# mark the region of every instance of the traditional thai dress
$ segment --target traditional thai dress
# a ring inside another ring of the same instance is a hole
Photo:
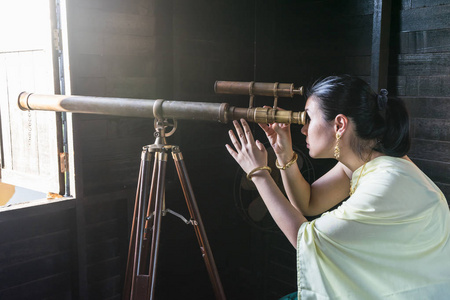
[[[401,158],[381,156],[367,163],[364,169],[360,168],[353,173],[352,183],[359,181],[354,194],[335,209],[310,222],[303,223],[298,233],[297,247],[298,281],[298,298],[302,300],[311,299],[355,299],[359,300],[374,299],[450,299],[450,215],[448,203],[439,188],[411,162]]]

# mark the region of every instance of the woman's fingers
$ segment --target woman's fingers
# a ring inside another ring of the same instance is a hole
[[[263,130],[267,135],[268,133],[269,135],[271,128],[268,124],[264,123],[258,123],[258,124]]]
[[[241,120],[241,125],[238,121],[233,121],[235,128],[236,132],[229,130],[229,136],[232,144],[225,144],[227,150],[230,154],[242,168],[245,172],[249,172],[257,167],[267,165],[267,151],[262,143],[254,139],[253,135],[248,124],[245,120]]]
[[[259,150],[265,152],[266,150],[264,145],[258,140],[256,140],[256,145]]]
[[[242,128],[236,120],[232,122],[233,123],[235,127],[237,135],[238,135],[242,145],[246,144],[247,142],[247,141],[246,137]]]
[[[236,159],[238,154],[230,145],[226,144],[225,146],[228,151],[232,157]]]
[[[229,130],[229,133],[230,139],[233,145],[238,152],[241,149],[241,145],[237,139],[233,131],[231,130]]]
[[[250,128],[248,124],[245,120],[242,119],[241,121],[242,127],[244,131],[246,139],[249,144],[253,144],[254,142],[253,134],[252,133]]]

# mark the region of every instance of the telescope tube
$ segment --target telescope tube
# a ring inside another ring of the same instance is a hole
[[[110,115],[147,118],[168,118],[176,119],[213,121],[223,123],[227,123],[233,120],[245,119],[250,122],[263,123],[268,123],[305,124],[305,112],[295,112],[258,107],[254,108],[242,108],[231,106],[227,103],[194,102],[190,101],[156,100],[125,98],[97,97],[87,96],[47,95],[22,92],[18,98],[18,105],[21,110],[37,110],[80,113]],[[156,117],[155,115],[156,110],[158,112]]]
[[[303,95],[303,87],[294,88],[294,84],[290,83],[277,83],[257,82],[221,81],[216,81],[214,87],[215,92],[219,94],[227,94],[250,95],[268,96],[277,97],[291,97],[291,98],[295,95]]]

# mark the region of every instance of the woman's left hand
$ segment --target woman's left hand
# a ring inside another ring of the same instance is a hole
[[[232,130],[229,131],[230,138],[235,150],[231,146],[227,144],[226,147],[230,154],[242,168],[247,174],[251,171],[258,167],[267,166],[268,159],[267,158],[267,152],[263,144],[257,140],[255,141],[248,124],[245,120],[241,120],[242,128],[237,121],[233,121],[239,140],[236,137],[236,136]]]

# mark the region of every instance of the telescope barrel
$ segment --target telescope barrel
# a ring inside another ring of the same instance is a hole
[[[305,112],[298,112],[286,111],[260,107],[252,108],[240,108],[231,106],[227,103],[194,102],[190,101],[156,100],[125,98],[95,97],[87,96],[45,95],[22,92],[18,98],[18,105],[21,110],[36,110],[111,115],[132,117],[153,118],[170,118],[174,119],[214,121],[216,122],[227,123],[233,120],[245,119],[250,122],[263,123],[284,123],[305,124]]]
[[[281,97],[292,97],[297,94],[298,95],[303,95],[303,86],[296,89],[294,88],[294,84],[290,83],[282,83],[274,82],[276,83],[256,82],[220,81],[216,81],[214,88],[215,92],[219,94],[227,94],[250,95],[264,96]]]

